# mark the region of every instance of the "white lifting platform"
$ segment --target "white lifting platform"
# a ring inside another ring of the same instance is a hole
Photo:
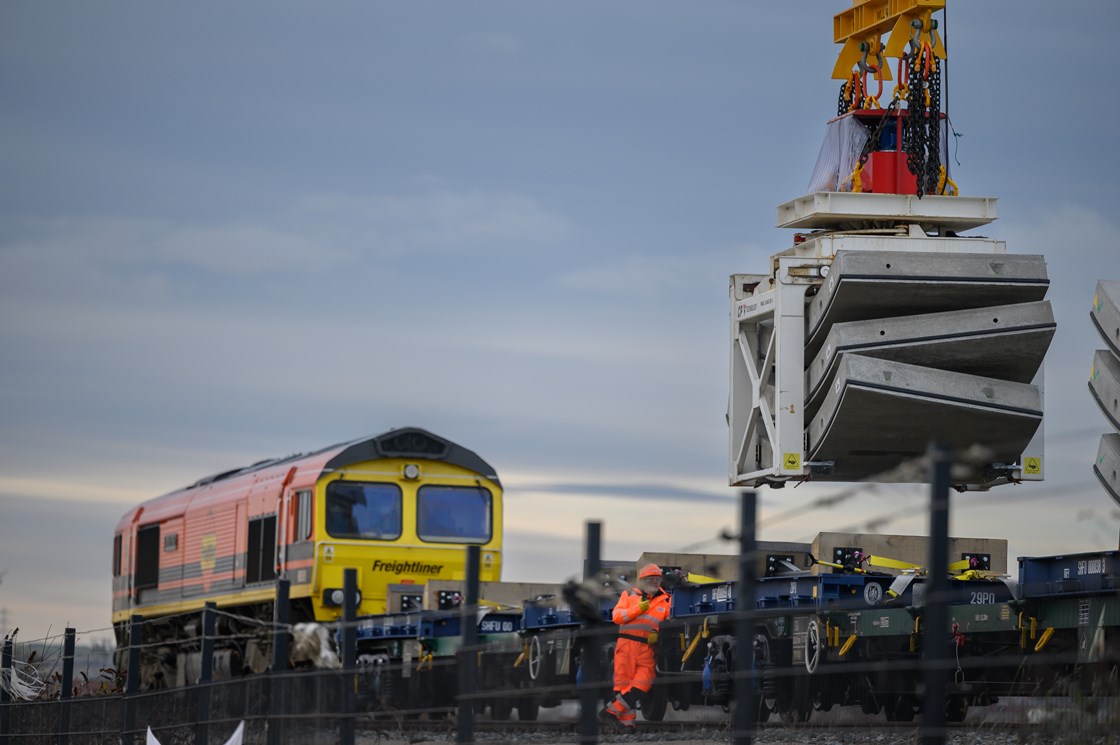
[[[927,232],[972,230],[997,220],[996,199],[984,197],[941,196],[929,195],[920,198],[912,195],[840,192],[818,192],[803,196],[779,206],[777,227],[796,229],[822,229],[835,230],[880,228],[903,224],[915,224],[923,227]]]
[[[730,287],[731,345],[729,413],[731,485],[781,485],[790,480],[854,481],[872,479],[922,453],[932,439],[990,458],[957,484],[963,488],[984,488],[1016,480],[1039,480],[1043,477],[1042,362],[1055,329],[1052,311],[1044,299],[1049,283],[1041,255],[1008,255],[1003,241],[955,234],[996,220],[995,199],[852,193],[815,193],[779,207],[779,226],[815,230],[771,258],[769,274],[732,274]]]

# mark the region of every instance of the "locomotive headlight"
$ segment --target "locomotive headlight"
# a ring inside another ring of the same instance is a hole
[[[408,464],[404,466],[403,474],[406,479],[414,480],[418,478],[420,474],[419,466],[415,464]]]
[[[345,600],[345,594],[343,588],[326,588],[323,593],[323,603],[328,606],[343,607]],[[360,591],[355,591],[355,606],[361,605],[362,597]]]

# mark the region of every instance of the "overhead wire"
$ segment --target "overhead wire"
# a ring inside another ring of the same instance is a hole
[[[883,486],[895,484],[921,486],[927,479],[926,453],[903,462],[891,469],[868,477],[852,486],[814,499],[758,521],[758,528],[769,527],[796,517],[800,518],[812,513],[834,508],[858,496],[880,493]],[[885,525],[915,513],[917,506],[907,507],[876,514],[845,527],[833,529],[836,532],[875,532]],[[1064,494],[1076,494],[1097,485],[1094,480],[1085,480],[1047,489],[1047,491],[1013,495],[1011,501],[1028,502]],[[1013,442],[988,443],[986,449],[976,446],[956,451],[958,467],[964,465],[974,468],[984,465],[984,457],[989,451],[998,449]],[[678,553],[690,553],[706,545],[719,542],[734,542],[739,537],[726,527],[714,535],[677,549]],[[1099,435],[1099,428],[1084,427],[1065,431],[1050,436],[1060,441]],[[988,492],[964,490],[958,493],[956,500],[960,508],[967,508],[983,506],[979,501],[967,499],[968,495],[980,495]],[[1017,486],[1024,482],[1017,481],[1006,485]]]

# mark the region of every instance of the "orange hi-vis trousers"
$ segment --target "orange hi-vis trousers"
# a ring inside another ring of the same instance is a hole
[[[632,724],[636,721],[637,713],[634,707],[639,695],[648,693],[652,686],[656,675],[654,649],[646,643],[620,638],[616,645],[614,659],[614,683],[613,687],[617,694],[607,707],[608,712],[612,714],[623,724]]]

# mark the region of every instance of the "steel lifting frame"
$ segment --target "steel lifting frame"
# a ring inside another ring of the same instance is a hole
[[[810,287],[822,282],[821,267],[829,264],[831,259],[776,255],[775,280],[768,275],[732,275],[730,294],[732,315],[730,369],[732,383],[728,411],[728,422],[730,429],[730,485],[783,484],[788,478],[801,479],[809,473],[809,464],[804,462],[804,361],[806,293]],[[767,282],[773,289],[751,295],[751,289]]]
[[[805,393],[805,347],[806,299],[811,288],[822,284],[837,250],[889,250],[901,237],[893,236],[840,234],[811,241],[771,257],[772,274],[734,274],[730,281],[730,389],[727,415],[729,430],[729,484],[733,486],[783,486],[785,482],[806,480],[814,473],[825,475],[833,464],[806,462],[804,405]],[[915,251],[951,254],[957,252],[1002,254],[1005,250],[1004,243],[987,239],[930,237],[914,224],[907,241]],[[1044,422],[1023,452],[1019,464],[1010,474],[1012,480],[1035,481],[1044,480]],[[1044,395],[1044,371],[1041,367],[1032,382]],[[958,202],[962,211],[976,200],[964,199]],[[966,488],[985,489],[1002,481]]]

